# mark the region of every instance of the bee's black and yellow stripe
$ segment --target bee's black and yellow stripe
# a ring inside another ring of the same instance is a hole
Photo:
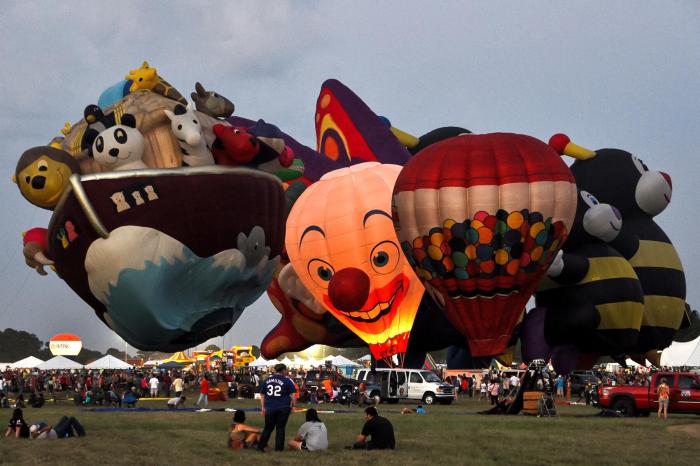
[[[637,250],[629,260],[641,282],[644,295],[645,311],[639,338],[638,352],[643,353],[653,349],[663,349],[670,345],[677,330],[680,326],[685,314],[686,283],[682,264],[675,248],[663,231],[652,219],[648,221],[630,225],[639,238],[639,245]]]
[[[581,350],[599,352],[606,354],[617,354],[631,350],[636,347],[645,310],[642,287],[637,275],[629,262],[610,246],[602,243],[584,245],[569,253],[588,258],[588,269],[584,277],[574,284],[566,284],[557,282],[556,278],[545,277],[540,284],[536,296],[537,305],[547,307],[547,313],[553,312],[565,319],[567,311],[574,308],[581,309],[590,306],[592,312],[597,312],[598,325],[592,335],[579,335],[577,344]]]

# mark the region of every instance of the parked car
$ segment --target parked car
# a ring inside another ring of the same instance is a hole
[[[600,383],[599,379],[589,371],[583,371],[580,373],[576,371],[570,374],[571,384],[571,390],[572,396],[577,396],[580,398],[585,398],[586,394],[587,387],[589,383],[593,386]]]
[[[654,372],[651,377],[651,383],[647,386],[611,385],[603,385],[598,388],[596,404],[600,408],[616,410],[626,416],[647,415],[652,411],[658,410],[658,387],[664,378],[670,389],[668,413],[691,413],[700,414],[700,379],[698,375],[692,372]]]
[[[359,369],[356,375],[357,381],[379,385],[379,393],[382,400],[391,403],[396,403],[402,399],[411,400],[418,400],[427,405],[437,402],[444,404],[450,404],[454,399],[454,387],[443,382],[434,372],[426,370],[395,368],[377,368],[374,373],[369,369]]]
[[[340,386],[343,385],[350,385],[353,387],[357,387],[360,382],[354,379],[344,376],[333,370],[324,371],[314,370],[309,370],[304,380],[307,387],[312,387],[317,388],[325,379],[331,379],[334,385]]]

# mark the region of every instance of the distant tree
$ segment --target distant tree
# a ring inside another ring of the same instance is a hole
[[[172,353],[165,353],[157,351],[148,351],[138,350],[135,356],[130,357],[140,358],[145,361],[152,360],[161,360],[170,357]],[[123,352],[121,357],[123,359]]]
[[[105,353],[105,355],[110,355],[121,360],[124,360],[124,352],[125,351],[114,348],[109,348]],[[127,358],[133,358],[134,356],[130,354],[127,353]]]
[[[80,352],[77,356],[69,356],[69,359],[72,359],[82,364],[87,364],[96,360],[102,357],[103,353],[99,351],[90,349],[83,347]]]
[[[13,362],[29,356],[42,357],[45,344],[35,334],[10,328],[6,328],[4,331],[0,331],[0,361],[5,362]]]
[[[211,351],[215,352],[220,350],[220,349],[217,345],[211,344],[204,349],[207,351]]]

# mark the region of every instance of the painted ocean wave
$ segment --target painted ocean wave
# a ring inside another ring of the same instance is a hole
[[[233,325],[245,308],[259,298],[269,285],[280,257],[269,259],[269,248],[265,246],[265,237],[263,229],[255,226],[249,235],[239,234],[237,248],[222,251],[213,256],[201,258],[176,239],[152,228],[135,226],[123,226],[112,231],[108,239],[98,239],[91,244],[85,257],[85,266],[91,291],[109,310],[105,317],[109,325],[130,343],[138,348],[169,349],[190,346],[217,335],[221,335]]]

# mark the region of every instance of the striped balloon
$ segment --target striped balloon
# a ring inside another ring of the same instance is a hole
[[[576,187],[571,173],[555,151],[542,142],[529,136],[505,133],[479,135],[465,134],[436,143],[421,151],[407,163],[398,178],[394,189],[393,210],[396,231],[407,259],[452,323],[467,338],[472,356],[492,356],[504,353],[514,328],[537,284],[565,240],[572,223],[576,207]]]

